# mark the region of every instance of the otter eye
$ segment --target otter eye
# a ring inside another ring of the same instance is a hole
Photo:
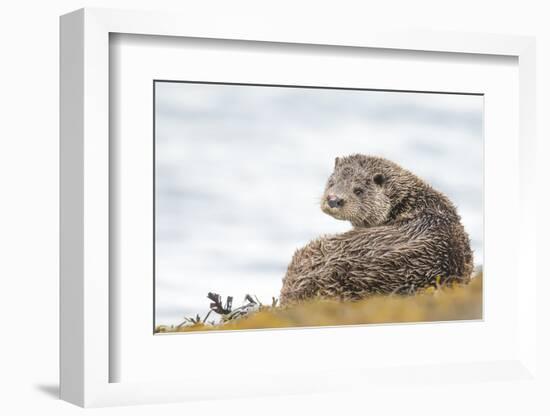
[[[381,174],[376,174],[373,178],[374,183],[378,185],[382,185],[385,181],[385,177]]]
[[[359,188],[354,188],[353,192],[356,196],[360,196],[363,195],[364,192],[363,189]]]

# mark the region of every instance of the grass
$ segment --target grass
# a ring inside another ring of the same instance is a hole
[[[158,326],[155,332],[177,332],[210,331],[302,327],[392,323],[481,319],[482,315],[482,290],[483,276],[479,272],[468,285],[456,285],[449,287],[431,287],[412,296],[378,296],[355,302],[344,302],[329,300],[314,300],[290,306],[261,306],[256,310],[236,319],[232,319],[218,324],[206,323],[200,319],[178,327]]]

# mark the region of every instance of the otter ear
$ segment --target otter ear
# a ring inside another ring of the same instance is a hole
[[[376,174],[375,174],[373,178],[374,183],[380,186],[384,184],[386,181],[386,179],[384,175],[380,173]]]
[[[334,163],[334,168],[336,168],[340,163],[340,158],[338,157],[336,157]]]

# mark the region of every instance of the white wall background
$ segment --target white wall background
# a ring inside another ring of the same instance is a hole
[[[0,271],[3,285],[0,306],[3,333],[0,348],[0,412],[7,415],[40,414],[80,414],[82,410],[57,400],[58,348],[58,15],[86,6],[175,10],[195,14],[206,22],[213,12],[234,20],[243,15],[258,16],[298,27],[321,26],[331,30],[359,30],[366,25],[384,27],[412,28],[537,35],[539,165],[538,182],[544,186],[550,178],[548,166],[550,127],[547,116],[550,112],[550,30],[546,1],[528,0],[485,0],[439,1],[435,0],[359,1],[342,0],[338,2],[281,0],[260,2],[249,0],[218,1],[162,0],[90,0],[86,1],[50,0],[4,1],[0,7],[1,77],[0,101],[1,127],[0,171],[2,194],[0,209]],[[549,414],[548,403],[542,401],[550,387],[543,391],[533,390],[529,384],[488,383],[483,385],[456,385],[461,397],[451,396],[438,385],[427,392],[414,391],[402,393],[397,401],[392,389],[378,396],[353,397],[344,393],[325,396],[270,398],[224,402],[199,403],[93,410],[93,414],[143,414],[206,415],[211,414],[242,415],[248,412],[263,414],[293,414],[304,412],[328,415],[369,411],[374,414],[440,414],[442,409],[449,415],[490,414]],[[550,285],[547,279],[538,285],[540,318],[539,327],[540,346],[539,365],[546,375],[550,374],[549,356],[541,352],[550,350],[548,331],[549,302],[542,302],[542,296],[550,291]],[[548,238],[539,237],[540,258],[549,252]],[[548,193],[542,191],[540,214],[550,205]],[[540,215],[542,232],[550,233],[548,218]]]
[[[248,292],[266,303],[278,296],[286,269],[295,250],[323,234],[341,233],[352,228],[348,222],[338,221],[320,211],[319,202],[335,157],[358,153],[382,156],[401,164],[450,197],[456,206],[471,239],[475,265],[483,265],[483,96],[465,95],[343,90],[158,82],[156,86],[156,292],[156,324],[177,325],[186,317],[207,314],[209,302],[205,295],[211,291],[234,297],[235,305],[239,305]]]

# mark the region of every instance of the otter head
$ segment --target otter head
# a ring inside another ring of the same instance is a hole
[[[336,158],[333,172],[327,182],[321,204],[321,209],[327,214],[337,219],[351,222],[354,227],[368,227],[382,224],[388,220],[392,205],[388,190],[388,183],[391,173],[391,166],[385,166],[389,161],[379,158],[362,155],[354,155],[346,157]]]

